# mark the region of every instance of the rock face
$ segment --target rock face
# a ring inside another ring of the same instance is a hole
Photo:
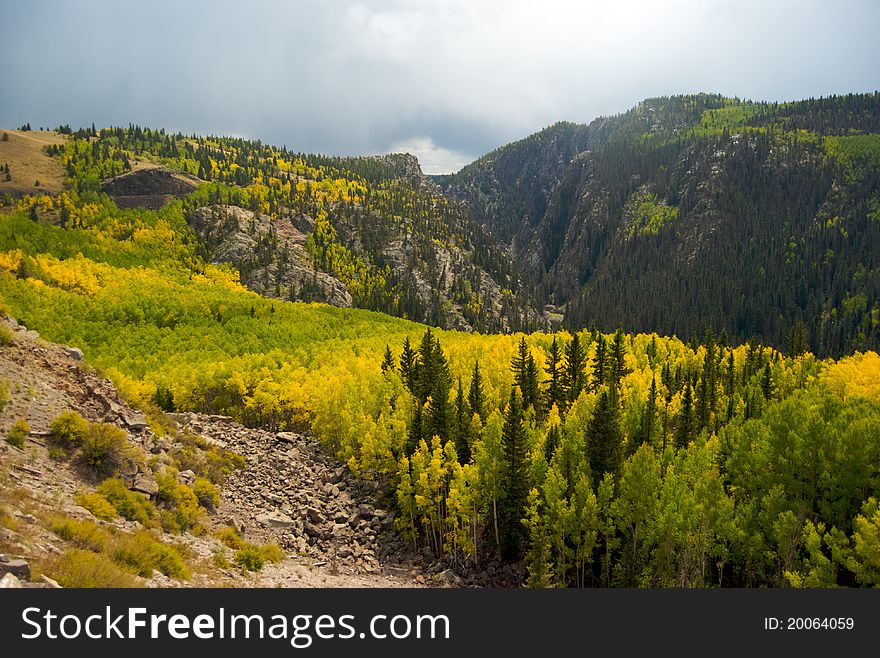
[[[102,190],[113,198],[119,207],[124,208],[142,207],[154,210],[160,208],[171,198],[182,196],[192,191],[200,182],[195,177],[162,167],[153,167],[132,171],[110,179],[102,183]]]
[[[29,563],[22,559],[11,558],[5,555],[0,555],[0,575],[11,574],[20,579],[27,580],[30,576],[30,570]]]
[[[379,573],[383,565],[398,564],[407,551],[407,545],[393,527],[393,517],[376,506],[371,488],[362,486],[343,466],[326,455],[316,439],[291,432],[273,433],[243,427],[229,419],[186,413],[173,416],[184,427],[196,431],[209,440],[223,443],[230,449],[246,457],[247,468],[233,472],[223,484],[221,502],[215,517],[219,523],[240,527],[247,537],[262,541],[274,540],[288,552],[361,574]]]
[[[307,218],[301,217],[273,220],[267,215],[255,213],[236,206],[217,205],[197,209],[186,218],[208,250],[210,259],[216,263],[228,263],[238,268],[243,283],[260,294],[285,300],[318,301],[341,307],[352,307],[352,297],[343,283],[329,274],[316,270],[309,259],[305,248],[306,236],[302,229],[310,230]]]

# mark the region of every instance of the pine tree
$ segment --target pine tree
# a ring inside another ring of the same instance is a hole
[[[405,384],[411,393],[415,394],[415,369],[416,355],[411,346],[408,335],[404,340],[403,348],[400,359],[400,374]]]
[[[479,366],[479,362],[475,360],[473,372],[469,388],[468,399],[468,404],[471,415],[476,414],[480,417],[481,421],[485,421],[485,402],[482,379]]]
[[[598,391],[605,383],[606,377],[607,355],[607,343],[603,335],[599,334],[592,367],[593,373],[593,379],[591,385],[591,390]]]
[[[678,423],[676,430],[676,447],[681,448],[686,448],[690,442],[695,436],[695,419],[693,399],[693,388],[689,380],[684,385],[681,410],[679,414]]]
[[[471,416],[468,412],[468,406],[464,395],[461,377],[459,376],[457,382],[457,393],[454,406],[454,419],[453,436],[455,443],[456,453],[459,461],[462,465],[470,462],[471,458],[471,451],[469,439]]]
[[[803,320],[798,320],[792,327],[789,333],[787,342],[789,355],[798,356],[811,350],[810,349],[807,328]]]
[[[525,514],[528,493],[526,440],[523,419],[523,410],[521,397],[518,389],[514,387],[511,392],[510,401],[506,410],[502,432],[502,446],[504,458],[502,473],[503,490],[499,502],[499,519],[500,549],[502,558],[509,561],[514,561],[520,558],[524,531],[522,520]]]
[[[546,405],[548,409],[554,405],[561,406],[563,402],[562,373],[561,354],[555,334],[548,355],[547,364],[544,369],[548,376],[547,389],[545,393]]]
[[[564,379],[563,380],[563,385],[568,402],[575,402],[584,388],[584,370],[586,362],[586,354],[580,343],[579,335],[575,333],[571,341],[566,348],[565,355],[565,362],[563,368]]]
[[[623,453],[622,446],[623,437],[619,422],[619,411],[615,394],[604,389],[600,395],[588,426],[587,452],[593,481],[599,483],[605,473],[618,474],[621,465]]]
[[[626,350],[625,345],[625,337],[623,331],[618,329],[616,333],[611,347],[611,351],[609,357],[610,381],[615,389],[619,389],[621,382],[624,377],[632,372],[632,369],[626,366],[625,359]]]
[[[381,365],[381,371],[384,373],[395,371],[396,367],[395,359],[388,344],[386,344],[386,348]],[[273,308],[274,311],[274,305]]]

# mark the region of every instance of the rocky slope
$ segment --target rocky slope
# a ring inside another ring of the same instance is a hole
[[[131,489],[154,498],[157,490],[154,476],[170,466],[181,451],[218,446],[244,456],[246,463],[223,483],[220,503],[208,518],[208,531],[232,525],[247,540],[260,543],[276,540],[288,557],[256,574],[214,564],[214,556],[224,548],[210,533],[166,535],[161,539],[185,547],[194,571],[189,581],[177,581],[155,571],[143,584],[154,587],[207,586],[331,586],[384,587],[461,584],[462,580],[442,565],[438,567],[421,556],[411,555],[393,526],[393,515],[377,503],[375,487],[354,480],[346,469],[325,454],[313,438],[293,433],[275,434],[242,427],[225,417],[184,414],[168,417],[162,436],[152,433],[143,414],[126,405],[111,383],[83,362],[80,350],[48,343],[10,319],[0,319],[0,324],[11,329],[11,342],[0,349],[0,384],[5,385],[9,399],[0,411],[0,435],[7,436],[14,420],[26,419],[31,430],[21,450],[0,439],[0,577],[9,572],[30,587],[53,582],[42,577],[47,565],[70,546],[48,528],[58,515],[91,521],[119,532],[134,532],[141,526],[132,520],[100,521],[75,501],[76,494],[93,490],[98,481],[78,464],[53,453],[48,439],[51,421],[62,411],[74,409],[90,421],[111,423],[126,431],[130,445],[146,454],[139,471],[133,462],[120,474]],[[196,474],[187,469],[176,475],[181,482],[191,485]]]

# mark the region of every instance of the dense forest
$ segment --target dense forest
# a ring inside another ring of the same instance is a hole
[[[333,235],[347,213],[389,213],[441,241],[455,238],[455,210],[424,201],[422,185],[401,159],[338,160],[273,151],[272,172],[261,170],[271,158],[247,155],[259,144],[169,135],[133,127],[103,131],[83,130],[54,153],[68,170],[68,190],[58,196],[37,195],[18,200],[0,216],[0,309],[52,341],[74,345],[158,426],[165,411],[192,410],[229,415],[248,426],[312,431],[360,477],[377,482],[394,507],[396,527],[418,548],[467,569],[498,560],[524,565],[528,586],[851,586],[880,585],[880,357],[870,351],[835,360],[814,357],[814,325],[795,323],[785,350],[709,327],[687,342],[657,333],[590,330],[552,333],[482,334],[435,329],[384,313],[260,296],[241,284],[241,272],[226,263],[212,263],[190,222],[195,210],[213,205],[244,206],[283,222],[299,211],[315,219],[308,250],[351,284],[362,305],[387,301],[388,281],[367,254]],[[200,187],[156,210],[119,208],[102,190],[101,181],[134,168],[137,157],[200,176]],[[624,193],[617,201],[640,218],[625,230],[630,240],[664,235],[665,226],[678,220],[665,188],[655,188],[633,201]],[[655,154],[678,148],[676,139],[657,132]],[[756,133],[743,130],[758,147],[764,125],[755,113]],[[820,159],[828,142],[812,145]]]
[[[132,162],[142,160],[193,176],[204,183],[184,201],[184,216],[193,225],[197,209],[206,208],[228,225],[227,209],[237,207],[271,220],[271,232],[257,236],[257,245],[249,254],[231,261],[247,284],[255,284],[249,273],[259,270],[265,279],[253,288],[278,299],[327,301],[311,277],[289,277],[294,259],[278,236],[286,229],[305,232],[308,267],[337,279],[345,287],[353,305],[435,325],[465,330],[506,331],[539,327],[540,317],[517,295],[519,284],[504,251],[472,217],[465,204],[446,198],[436,185],[423,175],[415,158],[402,154],[379,157],[339,158],[297,153],[238,138],[185,136],[131,125],[126,128],[62,130],[73,138],[65,145],[51,148],[49,154],[62,159],[72,186],[67,196],[89,197],[102,191],[102,182],[133,170]],[[211,261],[210,240],[203,240],[201,255]],[[77,204],[64,200],[62,208]]]
[[[622,115],[597,120],[587,126],[559,124],[485,156],[454,175],[437,179],[451,196],[464,199],[487,229],[512,248],[513,258],[535,304],[552,303],[565,308],[565,324],[571,329],[594,327],[603,330],[655,331],[689,337],[725,330],[737,345],[755,339],[784,349],[803,340],[818,355],[839,355],[880,346],[880,195],[880,93],[831,97],[788,103],[753,103],[708,94],[649,99]]]

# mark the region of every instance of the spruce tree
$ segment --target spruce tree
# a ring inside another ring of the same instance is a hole
[[[622,379],[633,371],[625,364],[625,356],[626,352],[625,343],[625,337],[622,330],[618,329],[616,333],[611,347],[611,351],[609,357],[609,374],[611,382],[614,388],[619,389]]]
[[[400,359],[400,373],[405,384],[411,393],[415,394],[415,369],[416,355],[411,346],[408,335],[404,340],[402,353]]]
[[[553,405],[562,406],[563,399],[561,354],[556,336],[554,336],[548,355],[545,371],[548,376],[547,389],[545,393],[546,406],[549,410]]]
[[[395,359],[391,351],[390,346],[386,344],[386,348],[381,365],[381,371],[384,373],[395,371],[396,367]],[[273,308],[274,311],[274,305]]]
[[[603,335],[600,334],[598,337],[596,350],[593,361],[593,378],[591,384],[591,390],[598,391],[605,383],[606,378],[607,356],[607,343]]]
[[[580,343],[579,335],[575,333],[571,341],[566,348],[565,355],[565,362],[563,367],[564,379],[564,388],[568,402],[573,402],[577,399],[584,388],[584,370],[586,362],[586,354]]]
[[[622,463],[623,449],[622,445],[623,437],[619,421],[619,411],[616,397],[613,392],[602,390],[588,427],[587,451],[593,482],[599,483],[605,473],[613,473],[616,477]]]
[[[693,388],[689,380],[684,384],[684,390],[682,400],[682,407],[679,414],[678,423],[676,430],[676,447],[681,448],[686,448],[689,443],[695,437],[695,419],[693,399]]]
[[[467,402],[464,395],[461,377],[458,377],[457,384],[457,393],[454,406],[454,418],[453,437],[455,442],[456,452],[460,464],[467,464],[471,458],[471,454],[469,438],[470,424],[471,419],[468,413]]]
[[[528,492],[527,469],[527,453],[522,402],[519,391],[515,386],[511,392],[510,400],[505,415],[502,430],[502,446],[504,461],[502,469],[503,491],[499,501],[499,520],[500,550],[502,558],[509,561],[515,561],[521,557],[524,529],[522,521],[525,514]]]
[[[468,402],[469,410],[471,415],[476,414],[480,417],[481,421],[485,421],[485,402],[482,379],[479,366],[479,362],[475,360],[474,367],[468,393]]]

